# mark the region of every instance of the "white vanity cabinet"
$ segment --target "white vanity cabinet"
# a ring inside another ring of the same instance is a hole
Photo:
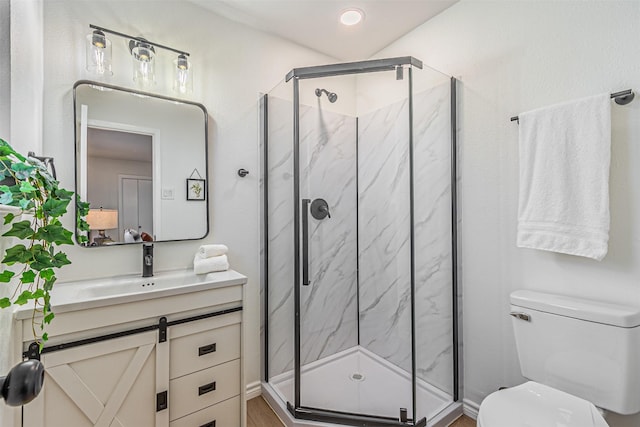
[[[40,357],[45,367],[45,382],[41,394],[24,408],[22,423],[23,427],[147,427],[240,427],[245,425],[245,398],[242,366],[242,288],[247,279],[234,272],[238,276],[221,275],[215,283],[201,285],[182,293],[167,295],[162,292],[145,292],[148,298],[108,305],[96,305],[95,298],[83,306],[74,301],[75,307],[53,307],[56,316],[49,329],[50,339]],[[18,317],[17,325],[22,337],[22,347],[27,353],[32,340],[31,319]]]

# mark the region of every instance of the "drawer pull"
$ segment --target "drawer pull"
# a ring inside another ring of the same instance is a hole
[[[200,347],[199,346],[198,352],[198,356],[202,356],[216,351],[216,343],[212,343],[212,344]]]
[[[214,420],[212,421],[207,423],[200,426],[201,427],[216,427],[216,420]]]
[[[202,395],[216,390],[216,383],[214,380],[214,382],[204,385],[200,386],[198,389],[198,395],[200,396]]]

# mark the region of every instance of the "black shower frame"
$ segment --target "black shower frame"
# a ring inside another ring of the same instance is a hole
[[[415,340],[415,273],[414,198],[413,84],[412,67],[423,69],[423,62],[413,57],[409,56],[383,59],[299,68],[292,69],[286,76],[285,81],[293,80],[293,143],[294,183],[294,310],[294,403],[287,402],[287,409],[297,419],[356,426],[376,427],[393,426],[407,426],[426,427],[426,417],[420,420],[403,423],[393,418],[372,416],[300,406],[301,361],[300,356],[300,288],[301,284],[300,235],[301,214],[299,148],[300,137],[299,120],[299,80],[304,79],[397,70],[404,65],[413,66],[408,69],[409,79],[409,143],[410,189],[411,255],[411,320],[412,338],[411,342],[412,362],[412,413],[415,418],[417,411],[416,405]],[[451,237],[452,261],[453,394],[453,402],[459,402],[459,347],[457,239],[457,139],[456,78],[450,77],[451,124]],[[263,179],[264,190],[263,195],[263,274],[264,298],[263,302],[264,348],[264,380],[267,384],[269,380],[268,359],[269,326],[268,232],[268,94],[262,97]]]

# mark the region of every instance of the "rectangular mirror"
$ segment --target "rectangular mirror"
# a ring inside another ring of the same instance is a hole
[[[200,239],[206,237],[209,229],[208,218],[207,109],[200,104],[89,81],[78,81],[74,86],[75,148],[76,164],[76,192],[82,200],[91,203],[87,221],[91,229],[87,246],[104,246],[151,241],[170,241]]]

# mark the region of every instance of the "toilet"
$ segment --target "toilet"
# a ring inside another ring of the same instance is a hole
[[[495,392],[486,397],[479,408],[477,427],[608,427],[601,410],[606,410],[626,415],[640,413],[640,308],[548,293],[521,290],[511,293],[511,314],[521,372],[530,382]]]

